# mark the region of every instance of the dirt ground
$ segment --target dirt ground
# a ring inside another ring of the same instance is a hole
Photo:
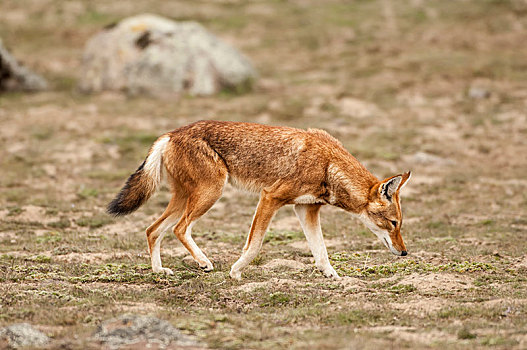
[[[90,337],[102,321],[124,313],[150,314],[162,318],[212,348],[245,349],[375,349],[380,348],[527,349],[527,44],[527,3],[522,0],[426,1],[422,0],[320,1],[115,1],[1,0],[0,5],[0,36],[16,57],[49,80],[53,89],[38,94],[5,93],[0,95],[0,326],[28,321],[54,339],[51,347],[82,349],[93,343]],[[322,222],[330,260],[343,279],[326,279],[318,272],[291,207],[281,209],[273,221],[261,254],[237,282],[228,277],[229,268],[240,255],[258,198],[228,187],[223,198],[194,226],[194,238],[215,264],[215,272],[202,273],[175,237],[166,236],[162,248],[163,263],[174,270],[175,276],[151,274],[144,230],[163,210],[170,196],[165,187],[136,213],[118,220],[105,214],[104,208],[143,159],[151,143],[160,134],[199,119],[233,120],[325,129],[337,138],[379,178],[412,169],[413,176],[401,195],[404,213],[403,236],[410,255],[396,258],[369,231],[344,211],[328,207],[322,209]],[[102,27],[122,17],[149,11],[180,20],[196,20],[250,57],[261,75],[253,91],[242,95],[226,91],[215,97],[156,100],[145,97],[130,99],[116,91],[86,97],[76,90],[83,44]]]

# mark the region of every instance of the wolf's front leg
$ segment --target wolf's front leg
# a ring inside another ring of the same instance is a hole
[[[328,256],[321,229],[319,216],[321,205],[315,204],[296,204],[294,210],[299,220],[305,235],[310,249],[314,257],[317,268],[327,277],[340,278],[337,273],[331,265]]]

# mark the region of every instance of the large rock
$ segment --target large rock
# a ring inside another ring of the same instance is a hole
[[[46,335],[32,327],[30,324],[24,323],[20,324],[14,324],[6,327],[0,330],[0,348],[4,348],[4,347],[16,349],[18,348],[31,346],[34,347],[39,346],[43,346],[51,340]],[[5,340],[6,343],[2,344]]]
[[[16,59],[11,55],[3,45],[1,38],[0,40],[0,91],[11,90],[34,91],[44,90],[48,86],[46,81],[40,76],[32,72],[18,63]]]
[[[246,89],[256,77],[256,73],[248,59],[229,45],[221,41],[196,22],[177,22],[150,14],[143,14],[125,19],[114,25],[107,27],[87,42],[83,56],[81,90],[87,92],[96,92],[104,90],[126,90],[130,95],[147,94],[157,96],[169,96],[186,91],[192,95],[213,95],[223,88]]]

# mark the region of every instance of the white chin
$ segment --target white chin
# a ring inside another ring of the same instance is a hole
[[[395,255],[400,256],[402,255],[402,252],[398,251],[392,246],[391,241],[392,240],[384,239],[384,237],[379,239],[381,240],[382,243],[389,249],[391,253]]]

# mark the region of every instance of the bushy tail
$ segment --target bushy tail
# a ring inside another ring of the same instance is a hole
[[[127,180],[124,186],[119,193],[109,204],[107,208],[108,213],[115,216],[124,216],[136,210],[150,198],[157,188],[161,181],[163,161],[163,154],[166,146],[170,138],[167,136],[163,136],[156,141],[151,148],[149,154],[144,161],[139,167]]]

